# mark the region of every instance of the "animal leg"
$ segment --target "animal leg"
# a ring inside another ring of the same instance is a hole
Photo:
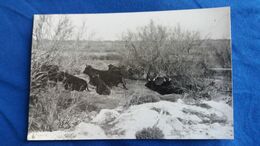
[[[127,89],[126,84],[123,78],[122,80],[123,88],[127,90],[128,90],[128,87]]]
[[[89,91],[90,93],[90,91],[87,84],[86,88],[88,92]]]

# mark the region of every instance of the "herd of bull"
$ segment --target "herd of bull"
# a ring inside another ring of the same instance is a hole
[[[111,87],[116,86],[117,86],[122,83],[123,88],[127,90],[126,84],[125,81],[126,76],[123,72],[122,68],[110,64],[109,66],[108,64],[108,70],[100,70],[96,69],[89,65],[86,65],[85,69],[84,69],[83,73],[89,76],[89,84],[95,86],[95,89],[98,94],[103,95],[109,95],[111,92]],[[40,71],[45,73],[45,77],[47,77],[47,80],[54,82],[54,83],[61,82],[66,90],[74,91],[86,91],[84,90],[90,91],[88,87],[88,85],[87,81],[83,79],[63,71],[60,71],[58,66],[56,65],[43,65],[40,69]],[[166,94],[170,94],[174,93],[177,94],[181,94],[184,92],[181,88],[175,87],[173,83],[169,77],[159,77],[147,78],[147,82],[145,85],[146,87],[163,95]]]

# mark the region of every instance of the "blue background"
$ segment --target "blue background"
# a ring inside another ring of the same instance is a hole
[[[260,145],[260,85],[260,25],[260,0],[231,0],[231,2],[224,0],[161,0],[159,1],[153,0],[61,0],[0,0],[0,97],[0,146],[17,145],[112,145],[184,145],[182,146],[191,145],[242,145]],[[93,13],[116,12],[149,11],[189,9],[198,8],[220,7],[221,6],[231,6],[232,24],[233,77],[234,113],[235,140],[231,140],[144,140],[140,141],[134,140],[112,140],[98,141],[94,140],[88,141],[62,141],[26,142],[28,106],[30,60],[31,42],[31,38],[33,18],[33,14],[61,13]]]

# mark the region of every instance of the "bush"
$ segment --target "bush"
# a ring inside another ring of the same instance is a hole
[[[201,38],[199,32],[186,31],[179,26],[172,28],[168,26],[161,25],[155,24],[151,19],[150,23],[137,29],[136,31],[130,31],[124,34],[122,39],[124,42],[125,46],[121,53],[123,53],[126,57],[122,58],[122,62],[125,66],[129,66],[134,69],[141,69],[146,73],[150,72],[165,74],[169,76],[172,75],[201,75],[205,64],[204,65],[200,65],[204,60],[203,53],[197,52],[201,47],[202,42],[203,38]]]
[[[136,135],[136,139],[163,139],[164,137],[164,133],[163,135],[162,129],[161,131],[158,127],[154,126],[154,127],[143,128],[143,129],[137,132],[136,131],[135,137]]]
[[[89,102],[85,98],[86,94],[79,92],[72,92],[64,90],[63,87],[55,86],[57,87],[50,87],[43,91],[37,94],[37,96],[31,94],[30,100],[33,100],[30,102],[29,115],[29,128],[28,126],[29,131],[52,131],[60,129],[66,129],[71,128],[75,126],[81,122],[89,119],[88,113],[92,111],[99,111],[98,107]]]
[[[230,83],[227,81],[217,81],[213,79],[202,79],[200,82],[199,80],[196,82],[200,84],[198,84],[193,88],[191,90],[187,90],[186,95],[185,93],[184,99],[190,102],[190,101],[195,102],[203,100],[214,100],[214,99],[218,100],[219,97],[225,97],[227,98],[221,100],[227,101],[225,102],[230,105],[231,105],[232,100],[231,97]]]
[[[34,26],[32,46],[31,63],[31,78],[29,112],[29,123],[28,127],[29,131],[51,131],[56,130],[59,128],[69,128],[86,118],[85,112],[89,112],[89,110],[96,110],[98,108],[87,102],[84,102],[83,98],[85,95],[75,92],[69,92],[58,86],[55,81],[51,82],[48,77],[48,72],[42,70],[41,68],[45,65],[57,65],[61,70],[66,71],[73,75],[80,74],[81,70],[82,70],[78,64],[85,64],[84,60],[86,57],[80,53],[80,54],[75,51],[69,52],[64,52],[70,48],[81,49],[82,47],[78,38],[75,43],[71,43],[71,41],[67,41],[74,33],[73,25],[68,17],[62,17],[56,18],[56,16],[37,16]],[[82,29],[84,26],[76,33],[82,33],[84,29]],[[54,20],[57,20],[57,23],[50,23]],[[79,37],[82,34],[78,34]],[[50,30],[49,28],[54,28]]]
[[[72,109],[65,111],[62,112],[57,115],[59,115],[58,119],[55,120],[55,126],[58,128],[54,130],[56,130],[73,128],[79,124],[79,123],[83,122],[87,122],[91,119],[90,118],[87,112],[79,112],[77,109],[73,108]]]
[[[125,106],[130,107],[128,106],[134,105],[138,105],[146,103],[156,102],[160,101],[160,98],[157,96],[149,94],[147,95],[139,94],[135,94],[131,96],[129,101],[127,102]]]

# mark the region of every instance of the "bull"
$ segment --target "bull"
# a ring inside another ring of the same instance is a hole
[[[176,87],[175,87],[171,81],[171,78],[165,77],[156,77],[151,79],[149,78],[148,77],[148,82],[144,85],[148,88],[152,90],[157,92],[162,95],[169,94],[173,94],[173,93],[177,94],[181,94],[185,92],[184,91],[182,88]]]
[[[78,77],[77,77],[65,72],[59,72],[58,74],[57,72],[56,79],[57,81],[61,81],[63,84],[65,89],[67,90],[74,91],[72,90],[79,91],[83,91],[87,89],[89,91],[90,91],[88,87],[88,85],[86,81]]]
[[[96,92],[101,95],[110,95],[111,92],[109,88],[105,83],[104,81],[100,79],[99,74],[94,75],[92,76],[93,80],[93,82],[96,86]]]
[[[100,79],[103,81],[104,81],[105,84],[110,87],[115,86],[119,86],[117,85],[121,83],[123,84],[123,88],[126,89],[126,84],[123,77],[122,73],[120,71],[112,70],[114,69],[110,70],[101,70],[95,69],[91,66],[89,65],[88,64],[83,72],[83,73],[88,75],[90,77],[90,81],[89,83],[95,86],[96,86],[95,82],[93,82],[93,80],[94,76],[98,74]]]

